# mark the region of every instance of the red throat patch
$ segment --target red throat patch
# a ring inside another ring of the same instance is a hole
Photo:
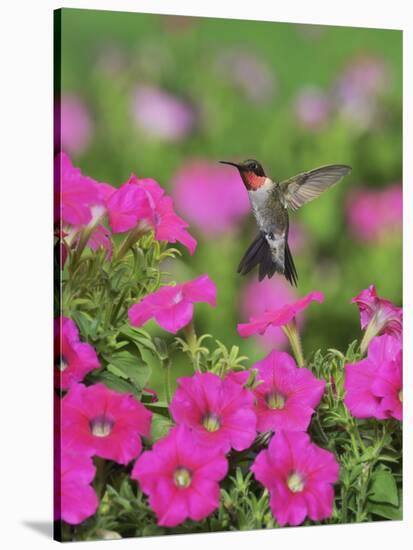
[[[267,177],[263,176],[259,176],[254,173],[255,172],[249,171],[242,171],[241,174],[242,179],[245,185],[248,190],[256,190],[260,188],[264,183]]]

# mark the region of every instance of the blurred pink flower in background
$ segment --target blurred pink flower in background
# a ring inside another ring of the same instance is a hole
[[[207,236],[213,237],[237,227],[244,216],[248,214],[250,207],[248,196],[237,171],[228,170],[218,164],[204,160],[193,160],[183,165],[173,178],[173,195],[179,210],[192,224],[196,226]]]
[[[347,219],[353,233],[363,241],[370,242],[377,242],[390,235],[396,235],[401,237],[403,204],[402,189],[401,184],[394,184],[382,190],[373,190],[365,189],[353,190],[348,196],[346,209]]]
[[[338,111],[340,115],[356,127],[363,129],[368,129],[374,122],[379,111],[378,99],[387,91],[390,77],[388,68],[383,59],[367,55],[361,55],[350,61],[348,65],[339,76],[333,89],[333,93]]]
[[[281,307],[286,303],[292,303],[297,297],[296,292],[285,280],[278,277],[270,279],[265,279],[261,282],[254,278],[249,281],[245,286],[242,292],[241,301],[241,311],[242,317],[248,318],[261,316],[267,309],[275,310]],[[275,347],[280,348],[286,347],[288,343],[288,339],[279,327],[269,326],[264,335],[256,335],[256,339],[263,345],[264,349],[269,350]],[[298,323],[300,327],[302,321],[301,317],[298,317]]]
[[[216,68],[221,77],[229,81],[240,90],[250,101],[257,102],[267,101],[272,98],[276,90],[276,84],[274,76],[270,68],[266,63],[251,52],[243,49],[234,47],[223,51],[219,54],[216,60]]]
[[[180,425],[170,430],[167,436],[157,441],[153,446],[151,451],[146,451],[136,462],[131,474],[132,479],[136,479],[142,491],[149,496],[149,504],[157,516],[158,524],[171,527],[183,522],[188,518],[198,522],[219,507],[219,500],[220,494],[219,481],[224,478],[228,470],[228,463],[223,454],[218,447],[202,447],[194,443],[193,434],[187,427]]]
[[[72,155],[80,155],[87,149],[91,141],[93,130],[91,116],[83,100],[78,96],[74,94],[66,94],[62,96],[60,105],[61,137],[61,149]]]
[[[167,141],[176,141],[181,139],[188,135],[192,130],[195,124],[195,114],[193,109],[190,104],[181,98],[177,97],[166,91],[149,84],[143,85],[136,86],[132,96],[132,113],[137,124],[146,134],[154,138]]]
[[[316,130],[323,126],[327,122],[331,108],[330,100],[327,94],[322,90],[314,86],[306,86],[298,94],[295,100],[295,115],[299,125],[307,129]]]
[[[280,526],[288,525],[300,525],[308,517],[316,522],[330,517],[333,512],[334,491],[333,484],[337,482],[339,477],[339,465],[334,454],[312,443],[308,434],[301,432],[292,432],[278,431],[271,440],[268,448],[258,454],[251,468],[256,479],[268,489],[270,494],[270,506],[273,514]]]

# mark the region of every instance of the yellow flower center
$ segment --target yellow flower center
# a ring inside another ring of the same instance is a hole
[[[102,415],[102,416],[97,417],[90,422],[90,429],[93,435],[97,437],[107,437],[111,432],[114,426],[114,422],[106,416]]]
[[[220,420],[219,416],[213,413],[208,413],[203,419],[203,425],[207,431],[212,432],[218,431],[220,428]]]
[[[398,394],[399,401],[402,402],[403,402],[403,390],[400,390]]]
[[[288,477],[287,483],[289,490],[294,493],[301,492],[304,488],[304,481],[298,473],[294,472]]]
[[[283,395],[275,391],[268,394],[267,395],[265,399],[268,407],[274,410],[279,409],[283,409],[285,405],[286,401],[286,399]]]
[[[174,482],[177,487],[182,488],[186,488],[190,486],[192,478],[191,475],[190,471],[184,467],[180,467],[175,470],[174,475]]]

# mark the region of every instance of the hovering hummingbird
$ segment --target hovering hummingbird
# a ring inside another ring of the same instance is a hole
[[[254,216],[260,232],[245,253],[239,264],[238,271],[241,275],[245,275],[255,267],[259,265],[259,282],[267,276],[271,278],[275,272],[283,274],[292,285],[297,285],[297,273],[288,243],[289,220],[288,209],[295,210],[316,198],[323,192],[337,182],[351,171],[351,166],[338,164],[323,166],[310,171],[301,173],[285,181],[277,182],[267,177],[261,164],[252,158],[239,163],[224,161],[219,161],[237,168],[248,193]]]

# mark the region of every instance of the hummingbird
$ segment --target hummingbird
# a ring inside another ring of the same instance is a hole
[[[238,267],[238,273],[245,275],[258,265],[258,277],[261,282],[266,276],[270,278],[276,273],[284,275],[291,285],[297,286],[298,276],[288,242],[289,222],[289,210],[295,211],[305,204],[316,198],[323,192],[338,182],[351,171],[351,167],[343,164],[326,165],[297,175],[285,181],[277,182],[266,175],[262,165],[256,159],[248,159],[240,163],[225,161],[220,162],[237,168],[248,193],[253,213],[259,230],[258,234],[243,256]]]

